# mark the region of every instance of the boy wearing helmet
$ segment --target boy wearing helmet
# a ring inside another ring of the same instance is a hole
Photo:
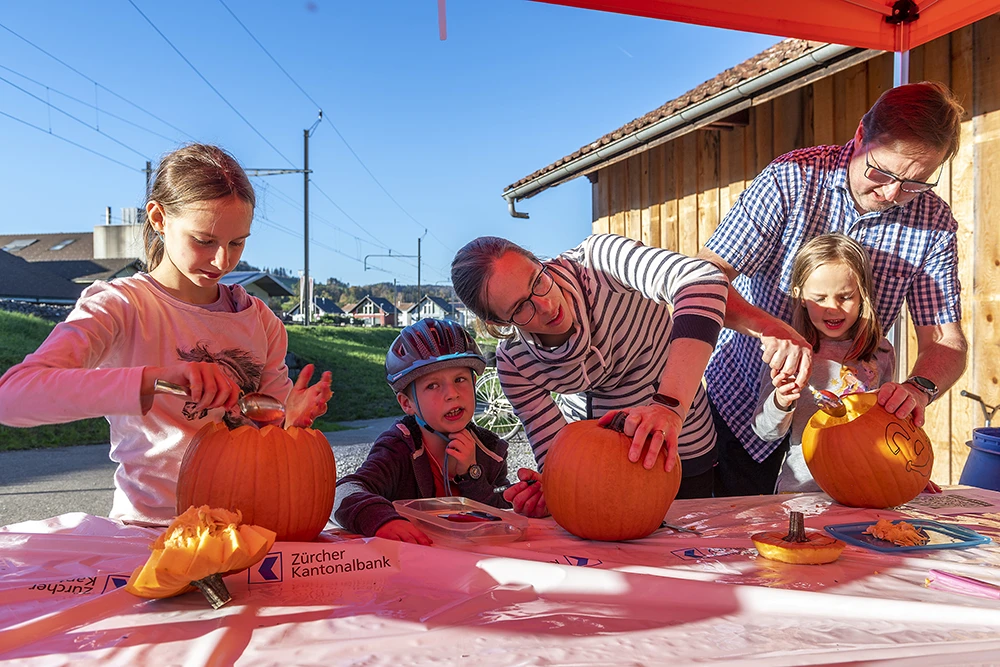
[[[432,541],[411,523],[399,515],[392,504],[393,500],[451,496],[463,496],[503,509],[511,506],[494,488],[507,484],[507,443],[491,432],[470,423],[475,409],[475,377],[486,365],[475,340],[457,323],[445,320],[423,319],[403,329],[390,348],[386,358],[387,380],[406,416],[377,438],[366,460],[357,472],[338,481],[334,513],[335,520],[346,529],[369,537],[374,536],[427,545]]]

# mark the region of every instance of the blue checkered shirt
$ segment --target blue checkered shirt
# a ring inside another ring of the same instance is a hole
[[[958,322],[961,318],[956,232],[958,226],[947,204],[933,192],[922,193],[906,204],[880,213],[858,214],[849,190],[848,165],[854,149],[853,141],[843,146],[820,146],[793,151],[774,160],[740,196],[705,246],[740,273],[732,285],[752,304],[785,321],[791,322],[790,281],[794,257],[805,242],[820,234],[838,232],[852,237],[868,250],[872,260],[876,311],[884,330],[888,330],[899,315],[904,297],[915,325],[924,326]],[[761,348],[758,340],[724,328],[705,375],[710,398],[734,434],[757,462],[763,461],[780,443],[762,441],[754,434],[751,424],[761,379]]]

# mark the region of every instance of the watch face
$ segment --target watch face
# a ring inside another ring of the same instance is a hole
[[[933,382],[926,378],[919,376],[912,376],[909,380],[914,383],[928,391],[933,392],[937,392],[937,387]]]
[[[475,480],[480,478],[482,474],[482,468],[478,464],[474,464],[468,468],[467,474],[471,479]]]

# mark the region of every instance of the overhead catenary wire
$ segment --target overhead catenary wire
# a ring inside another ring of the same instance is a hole
[[[36,100],[46,105],[51,109],[53,109],[105,137],[122,147],[145,159],[150,159],[147,155],[110,135],[102,131],[97,127],[91,125],[85,121],[27,90],[0,75],[0,81],[4,82]]]
[[[132,0],[127,1],[153,29],[177,54],[202,80],[253,132],[287,162],[294,167],[296,165],[286,156],[255,127],[197,68],[146,15]]]
[[[6,117],[61,140],[74,146],[119,165],[136,172],[144,171],[120,161],[100,152],[85,146],[51,131],[0,110],[0,114]]]
[[[96,105],[59,90],[30,77],[7,66],[0,64],[0,69],[5,70],[34,84],[45,88],[47,93],[50,91],[83,105],[99,111],[106,116],[113,118],[131,126],[171,142],[176,142],[178,138],[168,136],[160,133],[150,128],[134,122],[111,112],[106,109],[101,109]]]
[[[431,230],[423,223],[418,220],[394,197],[369,168],[353,148],[327,113],[323,119],[332,129],[355,159],[374,182],[383,192],[394,205],[398,208],[410,219],[439,243],[447,250],[454,254],[455,250],[445,243]],[[263,45],[250,30],[226,4],[223,0],[218,0],[233,18],[279,69],[308,100],[317,107],[322,109],[323,105],[319,104],[291,75]],[[313,181],[313,186],[319,189]]]
[[[19,39],[93,84],[97,87],[101,89],[183,135],[187,138],[193,141],[197,139],[193,135],[174,125],[124,96],[105,86],[94,79],[23,36],[13,30],[0,22],[0,27]]]

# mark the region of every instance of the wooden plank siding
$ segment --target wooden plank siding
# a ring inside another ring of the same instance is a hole
[[[854,136],[862,115],[893,82],[893,54],[885,54],[750,108],[746,126],[699,129],[599,170],[593,185],[593,232],[611,231],[691,255],[696,254],[754,176],[778,155],[805,146],[846,142]],[[967,108],[960,152],[943,171],[937,192],[950,204],[959,224],[959,273],[962,284],[963,328],[969,343],[969,366],[963,378],[928,409],[926,430],[934,445],[936,460],[933,477],[939,483],[957,483],[966,459],[972,429],[984,425],[979,406],[958,393],[963,389],[979,394],[990,404],[1000,403],[1000,231],[995,212],[1000,210],[1000,17],[995,15],[911,51],[911,80],[937,80],[949,85]],[[917,351],[911,325],[904,353],[910,366]]]

